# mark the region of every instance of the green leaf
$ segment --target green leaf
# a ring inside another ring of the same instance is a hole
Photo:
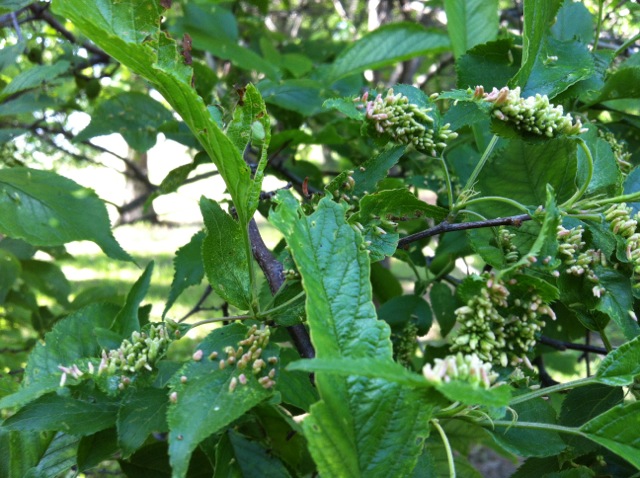
[[[177,32],[181,35],[186,32],[191,36],[194,48],[208,51],[216,57],[229,61],[240,68],[251,71],[261,71],[271,78],[278,78],[280,74],[277,66],[246,46],[239,44],[239,35],[237,21],[234,14],[227,8],[219,5],[195,5],[191,3],[187,3],[184,8],[184,26]]]
[[[202,254],[202,245],[205,235],[204,231],[200,231],[193,235],[188,243],[177,250],[173,261],[174,265],[174,275],[165,307],[162,316],[164,318],[171,307],[184,290],[191,286],[200,284],[204,276],[204,270]]]
[[[490,432],[495,441],[505,449],[519,456],[527,457],[531,456],[540,457],[550,456],[558,454],[567,446],[556,431],[519,428],[515,426],[518,421],[526,422],[556,424],[556,413],[549,403],[541,399],[536,399],[512,406],[517,414],[517,421],[514,421],[514,426],[503,429],[502,427]],[[512,414],[508,411],[503,420],[512,420]]]
[[[474,88],[478,85],[484,86],[485,91],[489,91],[493,88],[503,88],[518,71],[519,67],[520,51],[511,39],[501,39],[474,47],[456,61],[456,69],[458,76],[457,84],[459,88]]]
[[[547,183],[547,195],[544,208],[545,212],[543,220],[538,232],[537,236],[528,250],[524,252],[520,260],[503,270],[503,274],[509,271],[515,271],[522,267],[527,265],[531,257],[540,258],[551,261],[555,258],[558,249],[557,230],[561,222],[560,211],[556,202],[556,198],[552,187]],[[533,285],[531,282],[535,280],[531,277],[528,285]],[[543,282],[543,287],[548,289],[549,286]]]
[[[455,310],[462,305],[455,297],[451,288],[441,282],[436,282],[432,287],[429,294],[429,298],[437,321],[440,327],[440,333],[442,337],[446,337],[455,324],[456,320]]]
[[[7,294],[20,275],[21,269],[21,265],[17,258],[10,252],[0,248],[0,304],[4,303]]]
[[[473,406],[501,407],[506,406],[511,398],[511,388],[507,385],[503,385],[487,389],[463,381],[455,380],[454,381],[438,384],[435,388],[452,401],[458,401],[465,404]]]
[[[152,260],[146,267],[144,271],[129,292],[122,308],[115,317],[110,328],[113,331],[121,335],[122,338],[127,338],[135,331],[139,331],[141,326],[139,315],[139,308],[142,301],[146,295],[149,288],[152,272],[153,274],[154,263]]]
[[[636,337],[620,346],[608,354],[601,362],[596,373],[595,378],[601,383],[612,386],[622,386],[629,385],[633,382],[634,378],[640,375],[640,337]]]
[[[267,449],[255,442],[249,440],[230,429],[228,435],[234,452],[234,456],[241,470],[243,476],[247,477],[258,476],[266,476],[276,478],[285,478],[291,476],[281,461],[277,458],[271,455]]]
[[[578,42],[562,42],[548,37],[542,46],[522,92],[522,97],[524,98],[538,94],[553,98],[567,89],[573,84],[591,77],[595,72],[595,66],[593,58],[586,46]]]
[[[600,384],[593,384],[571,390],[563,401],[559,418],[559,423],[564,426],[577,427],[581,426],[589,420],[617,405],[623,402],[624,396],[622,388],[618,387],[612,387]],[[582,454],[592,451],[597,445],[590,441],[582,437],[571,435],[565,435],[564,438],[566,442],[577,450]]]
[[[370,216],[389,217],[424,217],[431,218],[438,222],[442,221],[447,216],[448,211],[442,207],[431,205],[417,198],[412,192],[407,189],[390,189],[367,195],[361,199],[359,217],[362,223],[369,222]]]
[[[273,392],[258,383],[259,376],[252,374],[250,367],[243,371],[231,365],[220,370],[218,359],[212,360],[208,358],[214,350],[222,360],[227,356],[224,350],[230,346],[237,349],[238,343],[246,338],[248,328],[241,324],[235,323],[215,330],[196,348],[204,353],[202,360],[189,362],[175,375],[187,378],[173,385],[173,390],[177,396],[177,402],[169,406],[168,421],[170,430],[169,441],[169,453],[174,477],[182,477],[186,474],[192,452],[201,441],[231,423],[257,404],[270,397]],[[262,358],[268,363],[268,357],[277,357],[278,351],[276,346],[270,345],[262,351]],[[229,385],[233,377],[236,381],[241,372],[245,374],[247,381],[246,385],[239,384],[234,391],[230,391]],[[273,365],[269,364],[263,372],[264,376],[272,369]]]
[[[35,246],[56,246],[79,240],[89,240],[95,242],[111,258],[129,261],[134,261],[119,245],[112,234],[106,209],[103,203],[92,190],[87,189],[68,179],[51,172],[18,167],[0,170],[0,232],[9,236],[22,239]],[[84,219],[91,216],[90,222]]]
[[[248,197],[247,210],[251,217],[258,207],[264,174],[268,159],[268,151],[271,138],[271,121],[260,93],[254,85],[250,84],[245,88],[243,103],[238,105],[234,113],[234,118],[228,127],[227,134],[233,139],[236,133],[238,137],[233,141],[237,146],[241,146],[244,153],[246,145],[250,143],[252,148],[259,150],[258,159]]]
[[[361,109],[357,109],[355,102],[349,98],[333,98],[326,100],[323,104],[323,110],[336,110],[348,117],[348,118],[360,121],[364,118],[364,114]]]
[[[394,297],[401,296],[403,293],[402,285],[390,269],[378,262],[371,264],[371,281],[374,298],[379,303],[383,304]]]
[[[113,0],[53,0],[54,11],[73,22],[75,27],[112,57],[151,82],[183,119],[200,142],[224,179],[235,205],[241,223],[246,224],[250,220],[246,208],[246,198],[251,182],[249,169],[240,154],[216,123],[203,102],[191,85],[192,72],[176,49],[176,43],[159,30],[161,12],[155,1],[137,1],[132,15],[131,5]]]
[[[572,0],[565,0],[562,5],[558,13],[556,22],[551,28],[551,33],[556,40],[564,41],[577,40],[587,45],[593,41],[594,37],[594,25],[593,16],[582,2],[575,2]]]
[[[14,394],[4,397],[0,402],[0,409],[22,405],[58,388],[61,374],[58,365],[68,366],[83,358],[100,356],[100,349],[94,334],[94,328],[108,328],[117,312],[119,307],[109,304],[93,304],[72,314],[56,323],[52,331],[46,334],[44,343],[37,343],[27,362],[22,388]]]
[[[58,104],[55,99],[51,97],[43,91],[36,90],[36,91],[27,92],[20,95],[16,98],[10,101],[3,102],[0,106],[0,116],[11,116],[45,110],[54,107]]]
[[[474,46],[497,39],[499,20],[498,0],[445,0],[444,5],[447,18],[447,28],[455,57],[458,58]]]
[[[68,472],[72,467],[76,465],[76,456],[80,438],[76,436],[63,433],[57,433],[50,442],[46,451],[36,466],[32,468],[25,474],[25,478],[44,478],[57,477],[64,473]]]
[[[281,367],[278,380],[278,390],[282,396],[282,401],[308,412],[312,404],[319,400],[318,392],[312,384],[309,374],[297,371],[289,370],[288,365],[293,362],[301,359],[298,352],[292,348],[284,348],[280,350]]]
[[[640,470],[640,436],[637,432],[640,426],[640,402],[634,402],[632,403],[619,405],[611,409],[586,423],[580,429],[588,438],[605,447],[612,451],[631,463]]]
[[[519,86],[524,87],[527,82],[536,62],[541,55],[541,51],[548,34],[548,31],[554,21],[557,12],[560,6],[560,0],[551,0],[543,2],[539,2],[535,0],[525,0],[523,5],[524,13],[523,46],[522,63],[521,67],[513,81],[514,84],[509,86]]]
[[[263,80],[257,86],[265,101],[270,104],[278,106],[285,109],[293,111],[305,116],[311,116],[321,111],[324,98],[326,97],[321,83],[313,80],[305,79],[296,79],[279,81]]]
[[[52,393],[41,397],[23,407],[13,415],[3,422],[2,428],[21,431],[36,430],[72,432],[77,435],[87,435],[108,428],[116,423],[117,403],[101,400],[84,401],[62,396]]]
[[[0,476],[5,477],[23,477],[27,475],[27,470],[38,464],[42,456],[45,452],[52,438],[52,434],[44,432],[22,432],[5,430],[0,427]]]
[[[629,312],[633,310],[633,293],[629,277],[616,270],[606,267],[600,265],[596,265],[593,270],[599,279],[599,284],[607,290],[597,303],[596,309],[612,319],[620,328],[628,340],[632,339],[636,337],[640,334],[640,327],[637,322],[631,316]]]
[[[537,143],[529,143],[515,138],[506,141],[506,146],[495,151],[486,167],[480,175],[475,190],[480,192],[482,196],[501,196],[511,198],[526,206],[536,207],[546,203],[547,195],[547,183],[553,187],[558,203],[565,201],[575,192],[576,187],[575,182],[577,166],[575,141],[565,138],[560,138]],[[499,202],[490,202],[478,209],[488,217],[499,217],[523,212]]]
[[[246,311],[251,308],[251,282],[248,262],[252,259],[247,257],[243,235],[240,224],[225,212],[221,208],[215,201],[202,197],[200,201],[200,206],[207,234],[203,241],[202,250],[204,270],[209,281],[214,291],[231,304]]]
[[[115,428],[109,428],[87,436],[83,436],[80,440],[77,452],[77,463],[79,471],[84,471],[97,466],[102,462],[111,458],[119,452],[117,440],[117,436]]]
[[[286,190],[277,195],[278,207],[268,217],[285,237],[301,276],[306,294],[307,321],[318,359],[334,359],[348,363],[356,359],[376,359],[393,367],[389,326],[377,320],[371,297],[369,262],[366,252],[362,249],[363,239],[345,220],[345,206],[335,203],[328,196],[321,200],[315,212],[309,218],[303,215],[295,198]],[[414,468],[426,431],[424,425],[429,418],[432,406],[419,391],[383,380],[358,377],[344,377],[318,372],[316,382],[322,400],[312,406],[310,416],[305,419],[303,426],[310,450],[321,474],[329,476],[378,477],[405,476]]]
[[[61,269],[57,265],[50,262],[35,260],[26,260],[22,262],[22,278],[32,286],[44,294],[55,299],[62,305],[69,305],[68,298],[71,291],[71,286]]]
[[[377,183],[386,177],[389,171],[397,162],[404,153],[406,149],[405,145],[393,146],[383,151],[379,154],[369,159],[358,168],[351,175],[355,182],[353,193],[359,197],[367,193],[375,192]]]
[[[0,71],[1,71],[8,66],[15,65],[17,59],[24,51],[26,45],[24,41],[20,41],[12,45],[5,45],[0,52]],[[4,0],[3,5],[7,3],[10,0]],[[0,12],[2,12],[2,6],[0,6]],[[27,1],[26,3],[31,3]]]
[[[291,371],[321,372],[345,376],[354,376],[384,379],[386,381],[401,384],[412,387],[432,388],[433,384],[429,382],[422,376],[412,372],[395,362],[383,361],[373,358],[364,358],[348,360],[327,358],[323,359],[315,358],[296,361],[290,364],[287,369]]]
[[[125,397],[119,410],[117,419],[118,443],[122,450],[123,458],[126,458],[142,446],[149,435],[154,432],[167,432],[168,428],[166,415],[169,403],[166,390],[153,388],[144,388],[140,389],[132,389]]]
[[[44,83],[50,81],[65,72],[70,66],[69,62],[65,61],[60,61],[52,65],[37,65],[25,70],[13,78],[13,79],[0,93],[0,100],[8,96],[22,91],[41,86]]]
[[[613,152],[609,143],[603,139],[598,137],[597,130],[594,126],[588,125],[589,131],[581,136],[585,141],[593,157],[593,174],[586,193],[590,195],[601,194],[606,194],[609,196],[615,196],[621,194],[623,178]],[[586,156],[582,148],[578,148],[578,182],[581,184],[585,182],[587,178],[587,161]]]
[[[159,127],[163,124],[173,119],[172,113],[160,103],[147,94],[136,92],[124,92],[105,100],[96,108],[91,117],[91,121],[87,127],[78,133],[74,140],[76,142],[82,142],[94,137],[116,133],[120,133],[131,148],[139,152],[145,152],[155,146]]]
[[[640,98],[640,66],[634,66],[619,69],[608,77],[598,96],[590,103],[592,104],[611,100],[630,99]]]
[[[407,323],[412,322],[418,327],[417,331],[419,335],[426,335],[432,324],[432,313],[428,303],[420,296],[413,295],[406,295],[395,297],[386,302],[377,310],[378,319],[383,320],[393,328],[403,328]]]
[[[430,31],[418,24],[403,22],[398,22],[385,25],[362,37],[340,53],[334,62],[329,72],[328,82],[333,82],[341,78],[369,69],[375,69],[400,62],[415,57],[430,54],[440,53],[449,47],[449,41],[446,35],[440,32]]]

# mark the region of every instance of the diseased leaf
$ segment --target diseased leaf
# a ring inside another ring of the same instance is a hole
[[[110,257],[121,260],[132,261],[131,257],[124,251],[113,237],[106,209],[103,203],[92,190],[87,189],[70,180],[51,172],[17,167],[0,170],[0,233],[16,238],[22,239],[35,246],[57,246],[77,240],[89,240],[96,243]],[[91,216],[90,222],[84,219]]]
[[[193,235],[188,243],[177,250],[173,261],[174,265],[174,275],[165,307],[162,316],[164,318],[171,307],[186,288],[200,284],[204,276],[204,270],[202,254],[202,245],[205,235],[204,231],[200,231]]]
[[[245,245],[240,224],[220,208],[216,202],[203,197],[200,201],[200,206],[206,229],[207,234],[202,243],[202,250],[204,270],[213,290],[231,304],[243,310],[248,310],[251,306],[251,293],[249,265],[251,258],[247,257]]]
[[[305,217],[290,192],[282,190],[277,196],[279,205],[269,216],[270,221],[283,233],[301,275],[307,298],[306,307],[311,336],[318,359],[336,359],[346,363],[355,359],[375,359],[393,366],[389,327],[377,320],[371,297],[369,259],[361,247],[363,239],[346,221],[344,207],[325,196],[311,216]],[[353,476],[382,477],[405,476],[414,468],[426,432],[424,425],[429,418],[432,405],[416,390],[380,379],[340,376],[317,373],[316,382],[322,400],[312,406],[310,416],[305,419],[303,426],[310,450],[321,474],[329,476]]]
[[[427,30],[419,24],[411,23],[391,23],[369,33],[350,45],[336,58],[330,71],[328,81],[332,82],[349,75],[369,69],[375,69],[426,54],[441,52],[449,47],[449,41],[446,35],[440,32]]]
[[[494,40],[497,38],[499,21],[498,14],[498,0],[445,0],[444,4],[447,17],[447,28],[455,57],[458,58],[474,46]]]
[[[0,476],[5,477],[25,477],[29,469],[37,465],[52,439],[52,433],[25,432],[11,431],[0,428]]]
[[[202,350],[202,359],[185,364],[176,377],[186,377],[184,381],[177,379],[172,388],[176,396],[175,402],[170,405],[168,413],[169,435],[169,453],[174,477],[182,477],[186,474],[192,452],[202,440],[226,426],[256,405],[271,396],[273,391],[262,386],[257,380],[262,376],[266,376],[274,366],[268,361],[269,357],[278,357],[278,348],[274,345],[269,345],[263,349],[261,357],[267,363],[267,367],[259,374],[252,374],[252,360],[244,370],[231,364],[221,369],[218,363],[227,357],[225,347],[239,348],[238,343],[246,338],[248,328],[241,324],[235,323],[215,330],[198,345],[197,350]],[[246,376],[246,385],[238,384],[234,391],[230,390],[231,380],[237,381],[241,373]],[[218,353],[216,359],[210,358],[212,352]]]
[[[54,11],[70,20],[78,30],[114,58],[151,82],[183,119],[200,142],[225,181],[235,205],[241,223],[247,224],[251,215],[247,212],[247,196],[251,183],[250,172],[241,155],[215,122],[202,100],[191,86],[192,69],[184,63],[184,59],[177,50],[175,42],[159,30],[161,10],[156,2],[137,2],[132,16],[131,4],[106,0],[54,0],[53,5]]]
[[[640,426],[640,401],[627,404],[621,404],[594,418],[581,427],[580,430],[590,439],[616,453],[640,470],[640,436],[637,432]]]

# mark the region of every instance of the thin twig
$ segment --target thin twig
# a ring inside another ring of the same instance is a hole
[[[252,219],[249,224],[249,235],[253,254],[258,264],[263,271],[273,295],[275,295],[282,286],[284,282],[283,266],[273,255],[264,242],[261,236],[255,220]],[[312,345],[308,331],[302,323],[287,327],[287,329],[293,343],[300,354],[302,358],[311,358],[315,357],[315,352]]]
[[[212,292],[212,288],[209,284],[205,289],[203,293],[196,304],[195,304],[191,310],[180,319],[177,321],[180,323],[184,322],[190,316],[203,310],[202,305],[208,297]]]
[[[591,345],[589,344],[583,344],[566,342],[544,336],[541,336],[538,341],[540,343],[556,349],[561,351],[568,350],[576,350],[586,352],[600,354],[605,356],[608,352],[605,348]]]
[[[530,215],[526,214],[519,215],[474,222],[456,223],[451,224],[445,221],[431,228],[405,237],[399,240],[398,244],[398,248],[406,249],[410,243],[436,235],[448,232],[478,228],[491,227],[506,225],[519,227],[521,223],[532,219]]]

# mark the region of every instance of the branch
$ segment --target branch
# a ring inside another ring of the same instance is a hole
[[[543,344],[561,351],[568,350],[575,350],[592,353],[595,353],[603,355],[607,355],[608,352],[605,348],[586,344],[573,343],[561,341],[559,340],[544,336],[541,336],[538,340],[539,343]]]
[[[399,240],[398,244],[398,248],[406,249],[410,243],[429,237],[447,232],[458,231],[477,228],[491,227],[505,225],[519,227],[521,223],[533,219],[527,214],[520,215],[473,222],[458,223],[450,224],[446,220],[436,226],[405,237]]]
[[[79,45],[88,51],[98,56],[104,61],[110,61],[110,57],[102,50],[96,46],[88,42],[79,42],[77,38],[58,21],[49,11],[49,3],[43,8],[35,4],[34,4],[29,7],[30,9],[36,17],[43,20],[70,42]]]
[[[200,298],[193,308],[178,321],[180,323],[184,322],[190,316],[203,310],[206,310],[202,306],[206,299],[212,292],[212,286],[208,285]]]
[[[260,267],[263,271],[273,295],[275,295],[282,286],[284,282],[283,266],[273,255],[264,242],[261,236],[255,220],[252,219],[249,224],[249,235],[253,254]],[[315,357],[315,352],[312,345],[308,331],[303,324],[297,324],[286,328],[297,350],[303,358],[311,358]]]

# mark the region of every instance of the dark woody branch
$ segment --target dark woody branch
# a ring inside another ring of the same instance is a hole
[[[398,245],[398,249],[406,249],[410,243],[436,235],[442,234],[448,232],[488,227],[502,226],[506,225],[519,227],[524,222],[532,219],[530,215],[526,214],[480,221],[460,223],[449,223],[445,221],[433,227],[405,237],[399,240]]]
[[[264,242],[261,236],[255,220],[252,219],[249,224],[249,236],[254,257],[263,271],[268,282],[271,291],[274,296],[284,283],[284,277],[282,264],[275,258]],[[315,354],[308,332],[303,324],[299,324],[287,327],[290,336],[295,347],[303,358],[313,358]]]

